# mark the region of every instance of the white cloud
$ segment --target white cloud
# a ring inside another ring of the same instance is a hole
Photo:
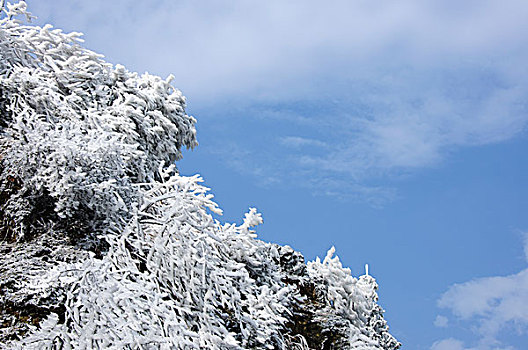
[[[439,300],[439,306],[449,308],[458,316],[464,319],[468,319],[472,317],[482,317],[489,318],[486,323],[491,322],[494,327],[485,327],[488,331],[493,330],[494,334],[498,330],[495,326],[499,326],[501,322],[512,320],[528,323],[528,285],[528,270],[523,270],[517,274],[501,277],[491,277],[476,279],[472,281],[452,286]]]
[[[437,327],[443,328],[448,326],[448,318],[444,316],[440,315],[439,315],[435,318],[434,325]]]
[[[464,350],[463,342],[460,341],[452,338],[448,338],[441,341],[436,342],[432,345],[431,350]]]
[[[295,148],[299,148],[308,146],[317,147],[327,147],[326,143],[323,142],[315,139],[295,136],[289,136],[285,137],[281,137],[280,142],[286,146]]]
[[[269,140],[259,143],[254,139],[240,146],[262,155],[262,172],[256,172],[255,176],[280,176],[276,164],[288,162],[292,172],[315,178],[325,177],[335,182],[353,182],[355,188],[376,188],[365,180],[439,164],[453,147],[480,145],[504,141],[517,135],[527,127],[528,115],[525,101],[528,96],[528,43],[523,34],[528,32],[528,2],[521,0],[483,1],[383,0],[336,0],[323,3],[313,0],[248,2],[241,0],[228,3],[214,0],[137,2],[132,6],[125,0],[88,2],[61,0],[46,2],[29,0],[30,7],[37,15],[71,29],[86,31],[88,45],[108,55],[111,60],[121,61],[136,70],[150,69],[159,74],[175,73],[177,84],[189,98],[190,106],[200,106],[201,110],[214,110],[223,120],[207,122],[238,125],[226,117],[236,111],[248,117],[273,118],[281,117],[292,122],[284,132],[276,135],[276,141],[296,146],[280,152],[271,147]],[[304,123],[303,140],[316,139],[329,147],[326,154],[314,154],[301,145],[296,122]],[[293,103],[297,107],[285,110],[283,105]]]
[[[479,349],[497,349],[502,345],[506,346],[509,344],[501,344],[498,338],[507,332],[513,332],[519,335],[528,335],[528,267],[515,275],[490,277],[475,279],[471,281],[451,286],[441,297],[438,301],[438,306],[449,310],[457,317],[468,324],[473,324],[475,331],[479,337]],[[525,251],[528,250],[528,241],[525,241]]]

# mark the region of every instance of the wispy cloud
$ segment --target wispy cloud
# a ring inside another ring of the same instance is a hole
[[[450,338],[448,338],[434,343],[432,347],[431,346],[431,350],[470,350],[464,348],[463,342],[460,341],[456,339]]]
[[[438,315],[435,320],[434,323],[435,326],[438,327],[443,328],[448,326],[448,318],[444,316],[440,315]]]
[[[512,275],[481,278],[460,284],[453,285],[444,293],[438,301],[438,306],[449,310],[456,318],[469,325],[474,325],[473,329],[479,338],[477,349],[499,349],[514,348],[500,342],[498,337],[503,334],[515,334],[528,336],[528,268]],[[525,251],[528,251],[528,240],[525,240]],[[433,349],[438,350],[433,345]]]
[[[320,147],[324,148],[327,147],[327,144],[319,140],[297,136],[288,136],[280,138],[280,141],[283,145],[297,149],[304,147]]]
[[[239,127],[238,120],[228,117],[235,114],[263,122],[277,117],[289,122],[286,127],[260,143],[255,139],[236,142],[252,156],[261,155],[260,171],[253,173],[257,177],[284,180],[276,164],[289,164],[290,171],[306,177],[299,185],[309,185],[311,178],[326,178],[332,183],[349,183],[350,192],[379,188],[368,181],[439,164],[455,148],[500,142],[516,136],[525,129],[528,118],[526,99],[528,95],[528,42],[524,35],[528,30],[528,3],[522,0],[444,1],[335,0],[323,4],[314,0],[288,1],[271,0],[262,2],[176,1],[137,2],[133,7],[125,0],[78,2],[62,0],[47,2],[29,0],[30,7],[43,18],[50,18],[66,27],[87,32],[87,45],[93,43],[112,60],[121,61],[136,70],[150,69],[159,74],[175,73],[177,84],[189,98],[191,109],[214,112],[219,117],[206,122]],[[332,193],[340,192],[340,185],[327,190]],[[231,162],[236,170],[244,159]],[[278,153],[276,145],[284,146]],[[226,149],[224,157],[231,157]]]

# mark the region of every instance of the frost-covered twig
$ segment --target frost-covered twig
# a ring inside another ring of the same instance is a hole
[[[172,75],[165,79],[146,74],[140,76],[119,65],[114,66],[104,61],[101,56],[82,47],[79,33],[66,34],[50,25],[42,27],[23,25],[13,17],[20,15],[30,16],[21,0],[4,11],[8,16],[0,20],[0,212],[0,247],[8,244],[8,258],[0,264],[0,275],[9,277],[9,293],[0,297],[26,301],[52,300],[53,305],[46,304],[32,320],[38,327],[27,324],[18,341],[8,344],[12,348],[52,348],[233,349],[300,349],[321,348],[327,341],[339,349],[395,349],[399,345],[389,333],[377,300],[375,279],[368,275],[355,278],[341,265],[332,248],[325,258],[305,265],[302,256],[291,249],[258,240],[254,227],[262,223],[262,216],[252,207],[239,225],[219,222],[212,215],[222,213],[200,176],[179,176],[173,162],[181,157],[183,148],[197,146],[195,119],[185,113],[185,97],[171,85]],[[13,322],[29,322],[20,317]]]

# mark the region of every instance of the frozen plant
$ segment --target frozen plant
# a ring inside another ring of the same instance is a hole
[[[66,34],[48,25],[41,27],[26,24],[17,18],[32,19],[23,0],[8,6],[0,18],[0,252],[0,348],[30,349],[396,349],[400,344],[390,335],[377,302],[376,283],[369,275],[354,279],[330,250],[324,261],[305,264],[302,255],[290,248],[258,240],[254,227],[262,223],[262,216],[252,207],[239,225],[219,222],[216,217],[221,212],[199,176],[181,177],[173,163],[182,157],[182,149],[196,147],[195,119],[185,114],[185,97],[171,85],[172,77],[164,79],[147,74],[139,75],[104,61],[101,56],[82,47],[79,33]]]
[[[41,27],[24,25],[15,19],[17,15],[27,15],[25,2],[21,1],[15,5],[8,4],[7,14],[0,22],[0,102],[2,134],[0,141],[0,191],[11,194],[4,201],[4,229],[14,239],[20,239],[38,228],[34,219],[36,203],[56,214],[55,220],[65,220],[67,226],[76,221],[91,222],[87,230],[98,231],[127,217],[132,204],[138,199],[137,189],[131,184],[154,181],[160,164],[169,165],[181,157],[182,147],[196,147],[195,119],[185,114],[185,97],[171,85],[172,76],[165,80],[148,74],[140,75],[127,71],[122,65],[113,66],[103,61],[101,56],[82,47],[79,33],[66,34],[48,25]]]

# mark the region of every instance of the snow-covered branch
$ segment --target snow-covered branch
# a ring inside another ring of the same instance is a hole
[[[108,64],[101,56],[82,47],[80,33],[65,33],[48,25],[42,27],[27,25],[16,19],[20,16],[30,17],[24,1],[8,5],[0,24],[0,239],[0,348],[145,349],[396,349],[400,344],[390,335],[377,302],[376,284],[372,276],[352,277],[331,250],[323,262],[317,261],[306,265],[302,256],[291,248],[259,241],[254,228],[262,223],[262,216],[252,207],[239,225],[219,222],[214,216],[222,213],[198,175],[189,177],[179,176],[173,163],[182,157],[182,149],[197,146],[195,119],[185,113],[185,97],[171,85],[172,75],[165,79],[146,74],[140,76],[119,65]]]

